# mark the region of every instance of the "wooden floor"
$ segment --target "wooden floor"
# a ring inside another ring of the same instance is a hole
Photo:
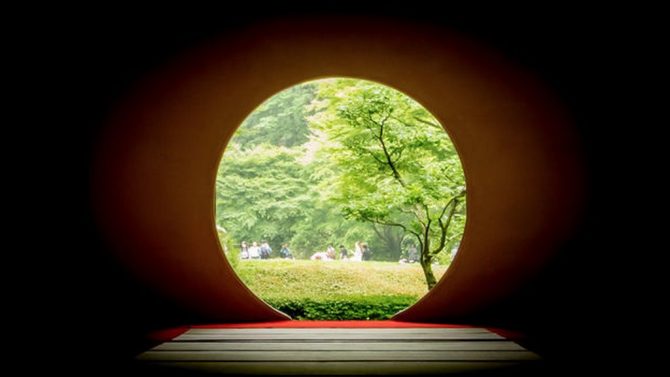
[[[515,343],[485,329],[476,328],[275,328],[259,329],[191,329],[170,341],[159,345],[137,357],[139,363],[153,371],[188,374],[209,373],[233,375],[406,375],[457,374],[518,375],[518,371],[526,371],[539,360],[538,356]]]

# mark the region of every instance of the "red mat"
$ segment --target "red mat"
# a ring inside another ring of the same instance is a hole
[[[204,329],[229,328],[467,328],[473,326],[462,325],[404,322],[388,320],[378,321],[367,321],[363,320],[357,321],[320,321],[289,320],[285,321],[266,322],[246,323],[218,324],[196,325],[190,327],[192,328],[200,328]]]
[[[243,323],[209,324],[203,325],[183,326],[155,331],[149,334],[148,338],[153,342],[163,342],[168,341],[182,334],[191,328],[208,329],[247,328],[467,328],[472,326],[465,325],[445,324],[404,322],[390,320],[378,321],[306,321],[288,320],[286,321]]]

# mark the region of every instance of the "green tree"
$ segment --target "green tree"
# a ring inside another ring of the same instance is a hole
[[[290,242],[297,251],[296,257],[301,258],[307,258],[312,255],[314,251],[324,251],[328,245],[332,245],[337,249],[340,245],[344,245],[350,252],[353,244],[358,240],[370,239],[373,235],[369,225],[352,220],[343,218],[340,209],[332,203],[322,200],[315,200],[314,205],[302,221],[295,225],[295,235]]]
[[[430,264],[434,261],[449,263],[452,257],[442,250],[452,250],[460,239],[465,221],[464,206],[464,178],[456,152],[438,122],[422,107],[404,95],[387,87],[359,80],[329,79],[295,86],[270,98],[248,117],[233,138],[222,161],[217,181],[217,224],[228,231],[227,238],[238,244],[242,240],[249,241],[267,239],[275,249],[283,242],[289,242],[295,257],[305,258],[331,244],[335,246],[342,244],[350,249],[356,240],[365,240],[371,245],[376,260],[399,260],[403,243],[419,242],[428,287],[435,283]]]
[[[327,150],[339,174],[333,183],[337,189],[332,197],[341,207],[346,217],[386,227],[395,227],[414,237],[419,245],[420,259],[428,289],[437,284],[431,266],[437,256],[460,238],[458,222],[464,222],[465,180],[455,148],[439,123],[427,110],[406,95],[387,87],[366,81],[343,79],[321,81],[313,107],[318,110],[310,117],[311,125],[327,135],[331,142]]]
[[[292,87],[280,92],[263,103],[247,117],[235,134],[233,142],[240,145],[241,149],[253,149],[256,145],[265,143],[277,146],[294,147],[304,144],[308,139],[310,133],[306,119],[309,114],[308,106],[314,98],[316,86],[312,82]]]
[[[305,181],[307,175],[301,164],[296,161],[303,154],[298,150],[262,144],[252,149],[242,150],[238,144],[231,144],[227,149],[218,172],[216,205],[217,225],[225,229],[234,237],[236,242],[268,240],[273,248],[278,248],[281,243],[289,241],[295,234],[295,227],[313,207],[313,195]]]
[[[402,243],[406,236],[406,232],[402,228],[391,226],[382,225],[373,222],[370,225],[375,234],[378,238],[378,247],[373,247],[374,252],[373,259],[376,260],[397,261],[400,259],[402,252]]]

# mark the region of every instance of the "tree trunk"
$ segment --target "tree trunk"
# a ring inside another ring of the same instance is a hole
[[[402,241],[404,237],[404,230],[393,227],[385,227],[384,232],[386,236],[385,239],[388,246],[390,259],[392,261],[398,261],[400,258],[402,250],[401,247]]]
[[[390,226],[386,226],[373,224],[373,229],[379,238],[384,247],[384,250],[379,250],[377,254],[378,256],[382,256],[383,260],[394,261],[399,261],[402,251],[401,246],[403,238],[404,240],[405,231],[401,228]]]
[[[432,257],[429,257],[430,243],[430,239],[427,237],[424,238],[423,247],[421,253],[420,261],[424,274],[428,289],[428,290],[432,289],[435,285],[437,281],[432,270]]]
[[[424,258],[421,258],[421,264],[424,274],[428,289],[429,290],[433,288],[436,284],[437,283],[436,279],[432,270],[432,266],[430,261],[424,261]]]

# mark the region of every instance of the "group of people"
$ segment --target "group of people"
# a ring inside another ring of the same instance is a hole
[[[367,243],[358,241],[354,245],[353,255],[348,251],[344,245],[339,245],[339,253],[336,253],[335,248],[331,245],[328,246],[325,252],[316,252],[309,258],[312,260],[324,260],[326,261],[338,259],[338,254],[340,260],[347,261],[358,261],[356,262],[371,260],[372,252]]]
[[[240,259],[269,259],[272,255],[272,249],[267,241],[262,241],[260,246],[254,241],[250,247],[246,241],[242,241],[240,251]],[[286,259],[294,259],[293,256],[288,247],[288,244],[284,243],[281,248],[279,253],[281,258]]]
[[[335,250],[332,244],[328,246],[325,251],[315,253],[309,258],[312,260],[330,260],[357,261],[364,261],[371,260],[372,252],[367,243],[359,241],[355,242],[353,252],[349,252],[344,245],[339,245],[339,252]],[[271,259],[273,251],[267,241],[261,241],[259,246],[259,242],[254,241],[250,246],[246,241],[242,241],[240,248],[240,259]],[[295,259],[290,250],[287,243],[283,243],[279,252],[279,257],[283,259]]]
[[[337,251],[332,244],[328,245],[325,251],[316,252],[310,256],[310,260],[332,261],[333,260],[352,261],[356,262],[372,260],[372,251],[366,242],[357,241],[355,242],[353,251],[349,251],[344,245],[340,244]],[[271,259],[273,251],[267,241],[263,241],[259,243],[254,241],[249,247],[248,242],[242,241],[240,249],[240,259]],[[399,260],[399,263],[415,263],[420,262],[420,254],[415,245],[410,245],[404,257]],[[279,252],[279,258],[284,259],[295,259],[290,250],[287,243],[283,243]],[[452,254],[455,255],[457,247],[452,250]]]

